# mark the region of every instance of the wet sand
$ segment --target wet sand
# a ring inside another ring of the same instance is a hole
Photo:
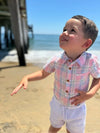
[[[0,133],[47,133],[50,124],[49,119],[50,110],[49,103],[53,95],[53,83],[54,79],[53,74],[51,75],[47,78],[41,81],[29,82],[28,87],[26,90],[21,89],[16,95],[12,96],[10,96],[10,94],[15,87],[17,86],[24,75],[40,70],[38,69],[41,69],[31,64],[29,64],[25,67],[19,67],[17,63],[7,62],[0,62]],[[98,93],[92,98],[86,102],[87,106],[87,113],[86,128],[86,132],[84,133],[100,133],[100,91],[98,91]],[[66,133],[65,126],[58,132],[61,133]]]

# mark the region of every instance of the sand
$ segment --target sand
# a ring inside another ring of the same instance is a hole
[[[53,95],[53,83],[54,79],[53,74],[51,75],[47,78],[40,81],[30,82],[29,81],[28,88],[25,90],[21,89],[16,95],[12,96],[10,96],[10,94],[15,87],[17,86],[24,75],[40,70],[38,69],[41,69],[31,64],[29,64],[25,67],[19,67],[17,63],[7,62],[0,62],[0,133],[47,133],[49,125],[50,125],[49,119],[50,111],[49,103]],[[86,133],[100,133],[100,91],[98,91],[98,93],[92,98],[86,102],[87,108]],[[61,133],[66,133],[65,126],[58,132]]]

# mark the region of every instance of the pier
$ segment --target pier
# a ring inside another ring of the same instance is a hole
[[[1,33],[1,29],[3,26],[5,30],[4,31],[4,36],[6,44],[7,49],[9,46],[9,41],[11,45],[12,44],[16,44],[15,45],[17,52],[19,63],[20,66],[26,66],[26,62],[24,54],[27,53],[28,53],[29,42],[27,41],[29,40],[28,37],[28,32],[31,31],[33,36],[33,30],[32,26],[28,26],[27,17],[26,0],[0,0],[0,49],[2,49]]]

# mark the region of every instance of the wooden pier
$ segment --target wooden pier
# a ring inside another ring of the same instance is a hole
[[[9,39],[12,43],[14,39],[16,49],[17,51],[19,63],[20,66],[26,66],[26,63],[24,54],[27,53],[28,53],[29,42],[28,41],[28,34],[29,28],[27,20],[27,15],[26,4],[26,0],[0,0],[0,49],[2,49],[1,34],[1,27],[3,26],[5,29],[5,35],[6,47],[9,47]]]

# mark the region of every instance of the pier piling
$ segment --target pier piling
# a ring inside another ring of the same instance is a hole
[[[26,66],[26,60],[25,62],[24,52],[23,39],[22,28],[21,21],[21,17],[19,9],[19,0],[8,0],[9,12],[10,10],[11,18],[11,23],[14,36],[15,44],[17,51],[19,62],[20,66]]]
[[[25,53],[27,54],[28,52],[29,44],[28,33],[31,29],[32,34],[33,33],[33,29],[32,28],[34,27],[30,27],[30,30],[27,22],[27,15],[26,4],[26,0],[0,0],[0,49],[5,49],[5,48],[9,49],[9,46],[13,47],[12,46],[14,43],[17,51],[17,53],[20,67],[21,66],[26,66]],[[2,26],[4,30],[3,36],[5,37],[3,37],[4,39],[3,44],[2,41]]]

